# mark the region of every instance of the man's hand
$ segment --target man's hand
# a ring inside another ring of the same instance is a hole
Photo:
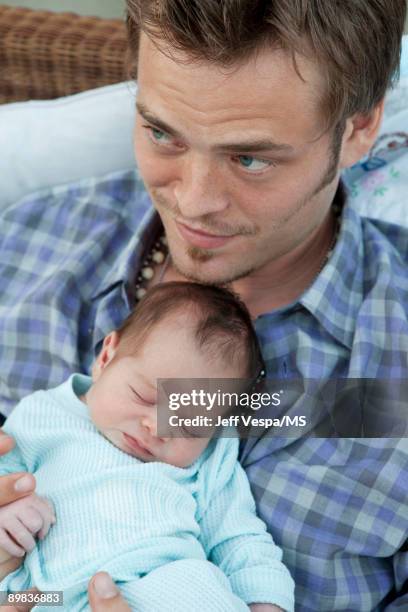
[[[88,593],[91,612],[132,612],[130,607],[125,601],[109,575],[105,572],[98,572],[90,581],[88,587]],[[6,606],[1,608],[2,612],[29,612],[36,604],[22,604],[18,606]],[[37,589],[30,589],[30,592],[39,593]]]
[[[112,579],[106,572],[98,572],[91,580],[88,587],[89,602],[92,612],[131,612],[130,606],[126,603]]]
[[[35,490],[35,479],[32,475],[21,472],[13,474],[0,477],[0,507],[23,497],[31,493]],[[6,435],[0,430],[0,456],[9,452],[14,446],[14,442],[12,438]]]
[[[0,580],[1,580],[8,575],[17,569],[23,562],[23,557],[15,557],[11,555],[7,552],[1,549],[0,550]]]
[[[32,494],[4,506],[0,507],[0,548],[12,555],[18,557],[24,556],[26,552],[32,551],[35,546],[35,536],[41,539],[45,537],[49,530],[51,525],[56,522],[54,511],[50,501],[33,493]]]
[[[36,484],[35,479],[32,475],[21,472],[0,477],[0,508],[19,499],[23,498],[29,494],[33,493]],[[15,557],[3,550],[0,556],[0,579],[2,579],[7,575],[19,567],[22,561],[22,557]],[[8,436],[0,429],[0,456],[7,454],[14,446],[14,442],[12,438]]]

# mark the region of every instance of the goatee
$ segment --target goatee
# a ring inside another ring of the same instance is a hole
[[[188,247],[187,253],[191,260],[201,263],[205,263],[211,260],[215,256],[211,251],[197,247]]]

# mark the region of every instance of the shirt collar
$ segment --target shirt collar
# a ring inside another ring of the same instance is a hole
[[[94,297],[98,297],[110,290],[112,287],[120,283],[128,284],[134,282],[139,267],[139,263],[144,254],[149,250],[151,240],[156,234],[156,226],[158,226],[158,217],[153,208],[149,197],[145,194],[138,194],[139,198],[137,203],[138,215],[135,219],[129,219],[128,226],[124,230],[128,235],[119,238],[125,240],[129,237],[129,233],[134,227],[133,232],[127,242],[126,247],[118,251],[118,256],[114,263],[107,271],[102,280]]]
[[[119,326],[128,315],[134,304],[134,294],[136,277],[139,271],[141,260],[149,251],[158,233],[160,226],[160,221],[158,216],[151,204],[150,198],[145,193],[142,197],[139,193],[139,198],[143,197],[144,201],[138,200],[137,211],[138,218],[129,220],[129,226],[126,230],[126,235],[120,236],[119,242],[127,241],[126,246],[122,250],[118,249],[118,256],[114,263],[103,275],[103,279],[98,288],[98,292],[93,295],[93,300],[97,301],[99,305],[96,311],[93,333],[93,346],[97,353],[101,342],[108,333]]]
[[[353,343],[356,321],[363,299],[363,258],[364,254],[362,225],[360,216],[351,206],[350,199],[345,197],[344,187],[340,185],[337,197],[344,197],[344,203],[341,218],[341,227],[336,245],[328,262],[312,284],[298,300],[301,305],[309,311],[330,334],[340,343],[351,350]]]

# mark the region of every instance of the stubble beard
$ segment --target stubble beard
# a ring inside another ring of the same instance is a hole
[[[178,262],[177,257],[172,257],[172,263],[176,271],[187,280],[204,284],[222,286],[226,286],[253,273],[258,268],[255,266],[249,266],[243,269],[232,270],[228,275],[225,271],[218,277],[213,273],[210,280],[206,274],[200,273],[200,266],[209,262],[219,256],[212,251],[189,245],[186,249],[186,254],[189,260],[193,263],[193,267],[184,266]]]
[[[176,260],[173,257],[172,262],[174,267],[178,273],[188,280],[204,284],[222,286],[228,286],[234,282],[251,275],[257,270],[257,266],[248,267],[240,270],[232,271],[228,276],[225,272],[217,279],[214,274],[211,280],[202,275],[197,271],[189,270],[178,264]],[[206,263],[215,257],[214,253],[201,249],[197,249],[193,248],[187,250],[187,255],[196,263]]]
[[[173,252],[171,235],[167,234],[168,244],[172,265],[179,274],[186,279],[195,282],[211,285],[226,285],[253,272],[252,268],[245,269],[244,271],[238,270],[229,275],[223,274],[217,278],[212,274],[212,278],[208,279],[207,275],[201,273],[202,265],[207,263],[221,256],[213,250],[198,247],[187,244],[184,248],[185,257],[192,265],[184,265]],[[234,226],[228,225],[222,222],[214,222],[213,215],[202,215],[200,226],[204,231],[213,232],[220,235],[241,236],[248,236],[255,237],[259,232],[259,228],[255,226],[250,227],[242,224]],[[176,206],[171,205],[162,195],[153,189],[150,193],[151,198],[162,219],[163,224],[166,228],[165,218],[169,217],[171,221],[182,218],[182,215]]]
[[[339,123],[333,128],[333,133],[328,166],[323,176],[314,190],[302,200],[295,213],[283,219],[280,225],[287,223],[294,214],[297,214],[307,206],[311,199],[315,198],[320,192],[331,184],[336,178],[338,174],[339,162],[341,152],[342,138],[344,127],[344,123]],[[225,286],[253,274],[259,269],[267,264],[269,260],[256,264],[252,264],[245,267],[240,267],[229,274],[224,273],[221,278],[209,280],[198,271],[200,270],[191,269],[179,263],[176,258],[172,255],[172,264],[178,273],[188,280],[204,284]],[[213,251],[193,246],[186,246],[186,255],[193,264],[205,264],[216,258],[218,254]],[[156,208],[162,208],[173,216],[182,216],[158,194],[153,191],[151,195],[153,201],[159,204]],[[248,228],[240,228],[242,234],[256,236],[259,231],[258,227],[249,231]],[[215,229],[210,217],[208,217],[208,221],[206,225],[209,229]],[[170,254],[171,256],[171,244],[169,244]]]

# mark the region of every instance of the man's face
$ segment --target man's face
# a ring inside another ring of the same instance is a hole
[[[324,85],[317,66],[303,58],[297,59],[303,81],[296,72],[290,55],[280,50],[264,49],[244,63],[229,69],[203,62],[194,63],[180,53],[172,59],[160,51],[146,36],[142,34],[138,70],[138,111],[135,130],[135,151],[141,175],[164,224],[174,265],[185,277],[203,282],[223,284],[263,269],[303,243],[310,241],[327,214],[337,186],[338,174],[333,168],[332,133],[324,133],[324,122],[320,106]]]

